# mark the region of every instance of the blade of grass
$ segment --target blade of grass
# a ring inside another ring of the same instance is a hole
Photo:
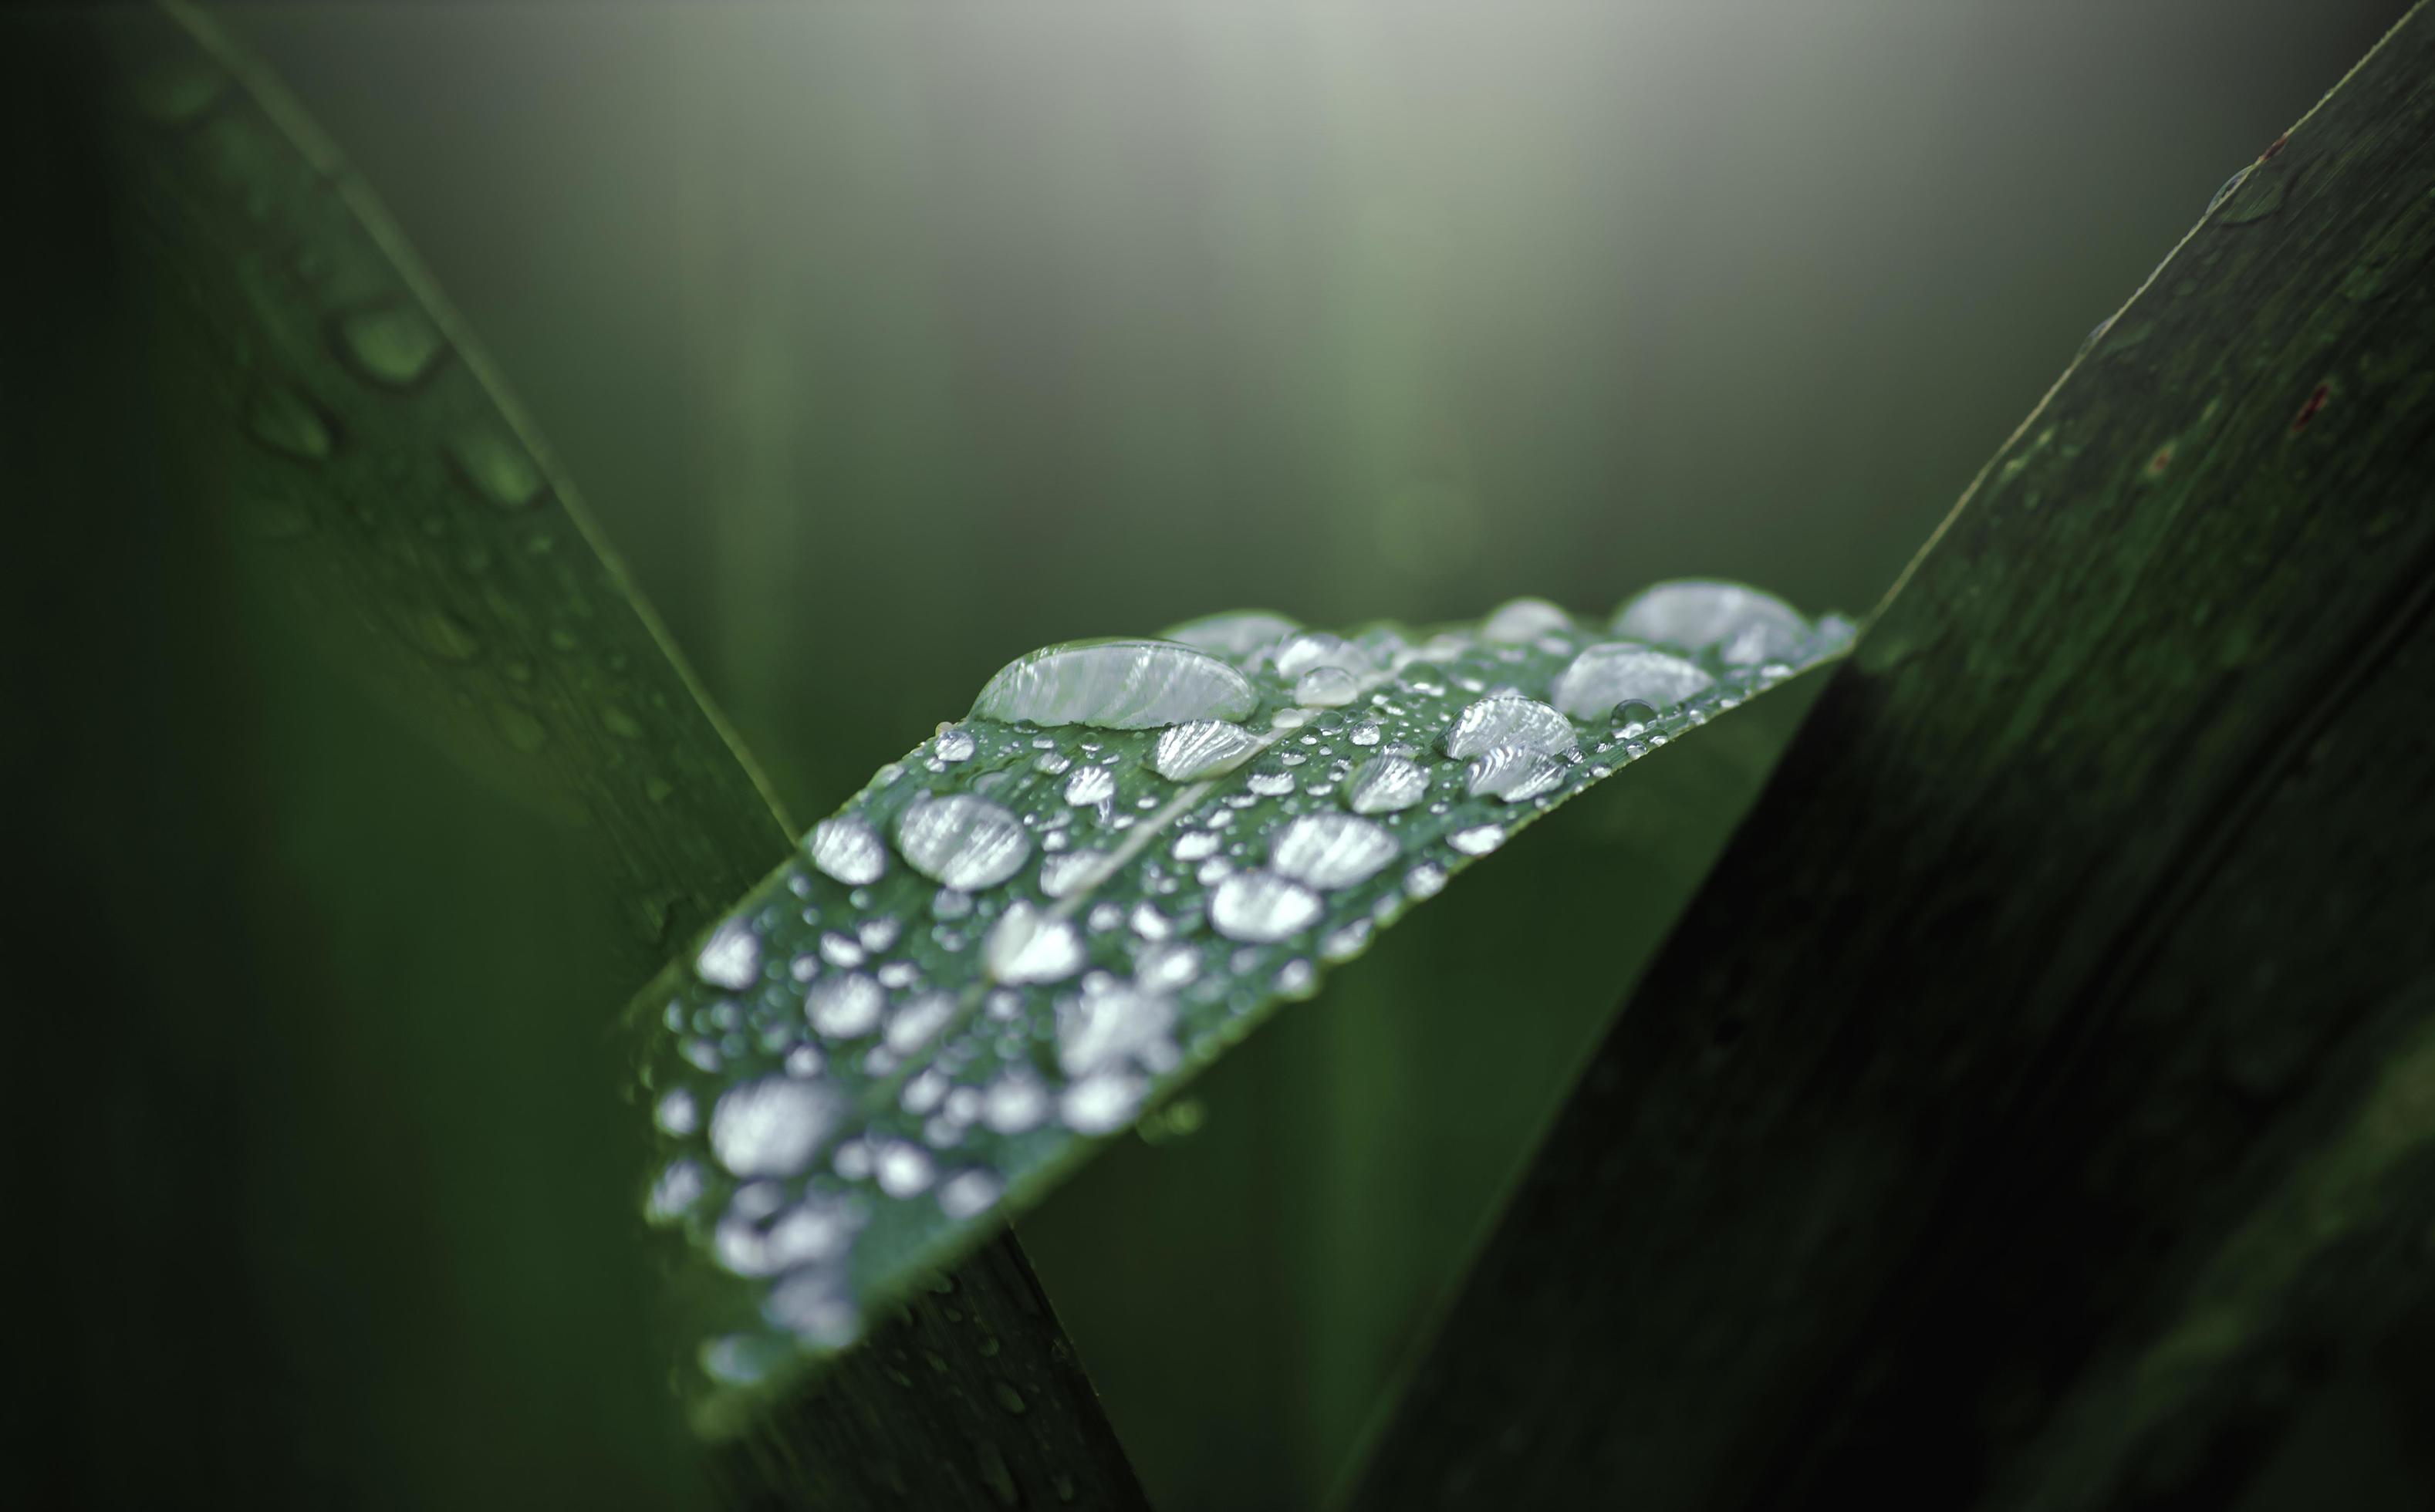
[[[2222,196],[1983,472],[1831,680],[1755,811],[1588,1066],[1380,1435],[1353,1506],[2133,1506],[2231,1504],[2320,1383],[2375,1349],[2384,1330],[2435,1303],[2425,1246],[2435,1213],[2435,801],[2425,741],[2435,721],[2435,30],[2422,7]]]
[[[361,689],[396,727],[564,838],[566,852],[531,921],[528,959],[581,951],[564,990],[606,973],[629,979],[786,849],[787,829],[768,793],[584,515],[579,499],[367,189],[285,93],[206,16],[178,5],[104,18],[132,104],[125,145],[132,241],[166,293],[163,362],[180,426],[210,463],[193,482],[198,500],[223,492],[255,596],[280,603],[276,634]],[[1010,1235],[1001,1237],[958,1277],[952,1297],[916,1298],[892,1334],[941,1365],[915,1386],[842,1379],[828,1396],[802,1404],[806,1438],[768,1448],[794,1457],[803,1497],[840,1507],[918,1494],[925,1505],[993,1504],[1001,1484],[1119,1506],[1139,1503],[1129,1468]],[[990,1387],[1019,1380],[1028,1405],[1020,1432],[1008,1432]],[[971,1448],[985,1428],[993,1448],[980,1462]]]

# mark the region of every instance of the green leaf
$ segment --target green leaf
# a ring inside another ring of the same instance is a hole
[[[1307,633],[1278,615],[1236,612],[1173,627],[1163,639],[1077,642],[1019,658],[988,682],[970,713],[889,766],[664,972],[635,1005],[647,1033],[642,1074],[662,1143],[648,1214],[678,1236],[698,1357],[683,1370],[704,1432],[734,1431],[765,1393],[860,1337],[876,1308],[972,1245],[1287,1000],[1311,996],[1324,970],[1359,954],[1377,932],[1570,796],[1767,688],[1840,653],[1852,627],[1832,615],[1814,625],[1773,597],[1732,584],[1682,581],[1650,589],[1598,624],[1535,599],[1512,602],[1475,626]]]

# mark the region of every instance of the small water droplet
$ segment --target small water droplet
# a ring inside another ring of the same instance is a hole
[[[335,427],[319,407],[302,394],[285,386],[269,386],[257,392],[248,409],[247,422],[250,433],[265,445],[281,454],[297,459],[319,462],[329,457],[335,447]]]
[[[399,303],[362,308],[338,317],[334,323],[335,348],[341,360],[361,378],[388,388],[406,389],[417,386],[437,369],[447,349],[443,337],[428,316],[415,305]]]
[[[1015,983],[1041,983],[1063,980],[1080,970],[1088,955],[1081,934],[1069,919],[1051,918],[1028,902],[1019,902],[1010,906],[991,930],[984,951],[990,971],[1001,981]]]
[[[1004,807],[970,793],[918,799],[899,817],[896,830],[897,848],[916,869],[934,881],[967,892],[997,885],[1018,871],[1028,858],[1032,845],[1017,816]]]
[[[1222,934],[1235,940],[1262,943],[1285,939],[1312,926],[1325,911],[1319,894],[1299,882],[1265,869],[1230,874],[1218,885],[1210,903],[1210,922]]]
[[[1040,874],[1041,890],[1050,899],[1061,899],[1086,885],[1108,860],[1107,853],[1097,850],[1071,850],[1053,855],[1044,861]]]
[[[1354,674],[1338,667],[1321,666],[1304,674],[1295,685],[1294,697],[1297,704],[1307,707],[1339,707],[1351,703],[1358,696],[1361,685]]]
[[[727,1169],[740,1177],[791,1175],[802,1170],[840,1112],[838,1097],[820,1085],[772,1075],[733,1087],[720,1096],[711,1114],[709,1138],[714,1154]]]
[[[1144,1078],[1131,1074],[1109,1073],[1089,1076],[1068,1087],[1059,1100],[1060,1118],[1075,1132],[1086,1135],[1103,1134],[1123,1126],[1138,1109],[1148,1086]]]
[[[1406,874],[1405,885],[1407,896],[1416,901],[1425,899],[1442,890],[1447,879],[1444,869],[1434,862],[1425,862],[1416,866]]]
[[[1132,1065],[1157,1065],[1171,1058],[1174,1006],[1165,996],[1137,986],[1096,975],[1086,981],[1081,994],[1059,1003],[1056,1021],[1059,1063],[1069,1076],[1083,1077]]]
[[[671,1135],[681,1137],[691,1134],[698,1125],[698,1107],[692,1092],[681,1088],[665,1092],[656,1105],[654,1111],[655,1122],[662,1130]]]
[[[439,606],[426,606],[414,618],[415,638],[423,650],[436,660],[453,663],[463,663],[475,660],[480,653],[481,642],[470,625],[458,615]]]
[[[1508,834],[1500,824],[1484,824],[1464,829],[1449,835],[1447,842],[1454,850],[1466,856],[1478,857],[1491,853],[1501,846]]]
[[[1466,792],[1471,797],[1494,796],[1514,804],[1546,794],[1562,783],[1565,769],[1563,764],[1542,752],[1511,745],[1494,747],[1473,761],[1466,772]]]
[[[1402,849],[1392,834],[1378,823],[1340,812],[1328,811],[1300,816],[1288,823],[1270,847],[1269,868],[1280,875],[1329,891],[1356,885],[1375,875],[1399,855]]]
[[[522,444],[493,426],[483,425],[461,432],[447,446],[448,460],[459,480],[480,500],[502,509],[520,509],[531,506],[541,497],[546,481],[538,463]]]
[[[670,1224],[688,1213],[706,1189],[706,1179],[700,1164],[691,1159],[680,1159],[667,1166],[654,1182],[647,1205],[647,1217],[655,1225]]]
[[[1173,726],[1160,733],[1153,753],[1153,767],[1161,776],[1176,782],[1186,782],[1233,770],[1260,748],[1260,738],[1232,721],[1212,718],[1194,720]]]
[[[1114,796],[1116,785],[1114,774],[1110,767],[1094,765],[1077,769],[1067,782],[1063,791],[1064,801],[1070,806],[1086,807],[1107,801]]]
[[[522,754],[529,755],[537,752],[546,744],[547,729],[539,718],[520,706],[502,700],[493,700],[490,707],[492,723],[511,748]]]
[[[928,1153],[917,1144],[906,1142],[889,1142],[879,1148],[873,1158],[873,1175],[882,1191],[889,1196],[904,1200],[929,1189],[935,1175],[935,1166]]]
[[[824,874],[848,886],[865,885],[878,881],[888,867],[886,846],[877,832],[866,819],[848,815],[824,820],[814,827],[808,848],[814,866]]]
[[[933,750],[939,760],[951,764],[968,761],[976,751],[976,740],[971,732],[960,729],[951,729],[940,733],[934,744]]]
[[[1167,641],[1109,640],[1068,644],[1032,652],[1003,668],[984,688],[971,710],[976,717],[1054,726],[1079,724],[1111,729],[1148,729],[1201,718],[1242,719],[1257,707],[1257,694],[1243,674],[1213,655]]]
[[[1447,754],[1459,759],[1480,755],[1495,747],[1509,746],[1550,755],[1573,749],[1579,739],[1570,722],[1559,711],[1538,701],[1511,694],[1498,694],[1480,698],[1465,708],[1444,733],[1443,747]]]
[[[1313,631],[1296,636],[1278,650],[1275,670],[1282,679],[1298,679],[1310,671],[1323,666],[1338,669],[1358,678],[1374,670],[1370,658],[1359,646],[1336,635]]]
[[[599,709],[599,719],[604,729],[613,735],[624,740],[642,740],[646,733],[644,728],[631,713],[614,704],[605,704]]]
[[[748,923],[733,919],[720,922],[698,953],[695,964],[696,974],[705,983],[730,990],[743,990],[758,981],[764,949],[760,938]]]
[[[949,1218],[960,1221],[976,1216],[995,1204],[1004,1192],[1003,1182],[991,1172],[976,1169],[961,1172],[941,1184],[937,1199],[941,1210]]]
[[[1047,1115],[1049,1104],[1048,1091],[1037,1077],[1027,1071],[1015,1070],[999,1076],[984,1090],[980,1119],[991,1130],[1002,1134],[1017,1134],[1037,1126]]]
[[[1345,785],[1346,801],[1355,813],[1368,815],[1399,812],[1418,804],[1425,796],[1430,782],[1427,772],[1408,757],[1390,752],[1372,757],[1356,768]]]
[[[1247,779],[1246,785],[1249,792],[1263,797],[1280,797],[1292,793],[1296,786],[1296,776],[1281,763],[1254,772]]]
[[[873,978],[856,971],[817,979],[804,999],[804,1015],[815,1030],[832,1040],[857,1039],[877,1029],[885,1004],[886,992]]]

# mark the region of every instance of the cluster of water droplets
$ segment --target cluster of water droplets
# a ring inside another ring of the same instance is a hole
[[[849,1343],[867,1306],[954,1252],[958,1235],[1026,1187],[1044,1186],[1089,1138],[1118,1132],[1277,1003],[1315,991],[1320,975],[1531,818],[1618,767],[1848,644],[1846,621],[1809,622],[1775,598],[1734,584],[1684,582],[1653,587],[1598,623],[1534,599],[1507,604],[1479,625],[1418,632],[1385,624],[1339,637],[1260,612],[1212,616],[1151,638],[1056,645],[1019,659],[988,682],[968,715],[887,768],[714,929],[649,994],[658,1025],[644,1074],[664,1147],[647,1211],[747,1285],[699,1360],[713,1382],[747,1387],[792,1356]]]

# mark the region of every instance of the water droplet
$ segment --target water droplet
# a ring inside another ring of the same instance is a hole
[[[1148,1086],[1143,1078],[1129,1074],[1110,1073],[1090,1076],[1068,1087],[1060,1099],[1059,1113],[1065,1124],[1077,1133],[1091,1135],[1109,1132],[1124,1125],[1138,1108]]]
[[[413,619],[415,638],[424,651],[436,660],[453,663],[470,662],[480,654],[481,644],[474,629],[460,616],[437,606],[427,606]]]
[[[1497,746],[1474,760],[1466,771],[1466,791],[1471,797],[1493,796],[1511,803],[1519,802],[1544,795],[1561,784],[1565,769],[1563,764],[1546,754],[1518,746]]]
[[[1063,796],[1066,803],[1071,806],[1085,807],[1107,801],[1114,796],[1116,785],[1114,774],[1110,767],[1094,765],[1077,769],[1065,785]]]
[[[696,974],[707,984],[731,990],[743,990],[758,981],[763,949],[759,936],[745,922],[733,919],[720,922],[698,953],[695,964]]]
[[[1491,853],[1502,845],[1508,833],[1500,824],[1484,824],[1459,831],[1448,836],[1448,844],[1464,856],[1478,857]]]
[[[1148,902],[1137,903],[1131,917],[1130,923],[1133,933],[1146,939],[1154,940],[1166,939],[1174,933],[1174,923]]]
[[[1278,765],[1256,771],[1247,779],[1246,787],[1251,793],[1263,797],[1280,797],[1292,793],[1296,786],[1296,778],[1292,772]]]
[[[1304,674],[1295,685],[1294,697],[1298,704],[1307,707],[1339,707],[1352,703],[1358,696],[1361,686],[1354,674],[1338,667],[1321,666]]]
[[[896,829],[897,848],[916,869],[934,881],[966,892],[993,886],[1018,872],[1029,856],[1031,844],[1016,816],[1002,806],[970,793],[918,799],[899,817]]]
[[[838,1258],[848,1246],[858,1225],[840,1203],[810,1200],[793,1207],[780,1206],[784,1199],[775,1182],[758,1181],[742,1189],[716,1229],[714,1245],[721,1263],[735,1274],[766,1277],[807,1263]]]
[[[435,370],[448,348],[437,327],[422,309],[403,302],[356,310],[337,318],[334,325],[337,352],[343,362],[361,378],[379,386],[399,389],[412,388]]]
[[[868,974],[851,971],[816,980],[804,997],[805,1017],[817,1032],[833,1040],[857,1039],[877,1028],[886,1001],[885,990]]]
[[[1377,746],[1382,736],[1382,727],[1374,722],[1368,722],[1355,728],[1349,737],[1353,745],[1365,747]]]
[[[1173,1005],[1166,997],[1138,987],[1094,976],[1079,996],[1059,1003],[1056,1022],[1060,1065],[1069,1076],[1081,1077],[1135,1064],[1156,1064],[1171,1057],[1171,1034],[1175,1020]]]
[[[1135,962],[1135,979],[1144,986],[1156,990],[1173,991],[1188,984],[1198,975],[1200,959],[1200,951],[1192,945],[1171,941],[1153,945],[1143,951]]]
[[[1625,700],[1639,700],[1658,710],[1672,709],[1712,686],[1714,679],[1692,662],[1665,652],[1632,644],[1611,643],[1593,646],[1581,652],[1556,679],[1550,697],[1556,709],[1581,720],[1600,717]]]
[[[821,820],[812,831],[808,850],[815,868],[826,875],[849,886],[867,885],[879,880],[887,868],[887,849],[877,831],[864,818],[849,816]]]
[[[1356,677],[1365,676],[1373,670],[1370,658],[1360,647],[1338,636],[1321,632],[1299,634],[1278,650],[1275,669],[1280,677],[1296,680],[1311,670],[1323,667],[1336,668]]]
[[[448,458],[459,480],[482,501],[502,509],[520,509],[530,506],[543,494],[545,479],[538,463],[522,444],[492,425],[483,425],[461,432],[448,445]]]
[[[1327,935],[1321,943],[1320,953],[1323,959],[1333,962],[1341,962],[1358,954],[1368,941],[1373,931],[1373,925],[1369,919],[1357,919]]]
[[[706,1187],[706,1179],[700,1164],[691,1159],[681,1159],[668,1165],[654,1182],[647,1205],[647,1217],[654,1225],[666,1225],[685,1215],[700,1198]]]
[[[1038,1125],[1047,1115],[1049,1102],[1047,1090],[1038,1078],[1026,1071],[1010,1071],[990,1084],[984,1093],[980,1118],[993,1131],[1002,1134],[1021,1133]]]
[[[1153,767],[1161,776],[1176,782],[1186,782],[1233,770],[1260,748],[1260,738],[1236,723],[1209,717],[1176,725],[1161,732],[1153,751]]]
[[[1481,639],[1499,644],[1520,644],[1528,643],[1552,632],[1570,632],[1573,621],[1565,610],[1544,599],[1526,597],[1511,600],[1492,612],[1481,627]]]
[[[1108,853],[1097,850],[1074,850],[1052,855],[1043,862],[1040,876],[1041,890],[1050,899],[1061,899],[1086,885],[1108,859]]]
[[[992,1173],[981,1170],[967,1170],[950,1177],[940,1186],[937,1199],[941,1210],[949,1218],[960,1221],[976,1216],[995,1204],[1004,1192],[1003,1182]]]
[[[1368,815],[1399,812],[1418,804],[1425,796],[1430,782],[1427,772],[1412,760],[1400,754],[1383,753],[1364,761],[1352,774],[1345,787],[1346,801],[1355,813]]]
[[[1061,752],[1052,750],[1044,752],[1036,758],[1033,764],[1034,769],[1045,775],[1054,776],[1063,774],[1071,765],[1071,760]]]
[[[765,1317],[804,1342],[840,1349],[855,1339],[859,1325],[855,1306],[837,1269],[823,1265],[807,1265],[774,1285],[763,1306]]]
[[[1320,894],[1300,883],[1269,870],[1254,870],[1229,875],[1218,885],[1210,904],[1210,921],[1220,933],[1235,940],[1261,943],[1285,939],[1310,927],[1324,913]]]
[[[1170,627],[1161,637],[1207,652],[1237,660],[1293,634],[1301,627],[1289,618],[1263,611],[1233,611],[1208,616]]]
[[[547,729],[537,716],[517,705],[502,700],[493,700],[490,708],[492,723],[511,748],[522,754],[529,755],[538,751],[546,744]]]
[[[658,1126],[668,1134],[681,1137],[691,1134],[698,1125],[698,1109],[696,1100],[690,1091],[681,1088],[665,1093],[655,1106],[654,1116]]]
[[[333,426],[319,406],[301,393],[284,386],[272,386],[258,391],[248,410],[247,422],[250,434],[263,444],[285,455],[311,462],[327,459],[336,444]]]
[[[1719,581],[1684,580],[1656,585],[1624,604],[1612,624],[1616,634],[1644,642],[1662,643],[1695,652],[1711,651],[1728,665],[1743,665],[1791,658],[1808,628],[1801,615],[1779,598],[1746,586]]]
[[[605,704],[599,710],[599,718],[604,729],[613,735],[626,740],[639,740],[644,738],[646,731],[641,724],[631,713],[615,704]]]
[[[934,1179],[935,1166],[928,1153],[918,1145],[906,1142],[889,1142],[879,1148],[873,1159],[873,1175],[882,1191],[889,1196],[901,1199],[915,1195],[928,1189]]]
[[[733,1087],[720,1096],[711,1115],[709,1137],[714,1154],[727,1169],[740,1177],[793,1175],[804,1166],[839,1114],[838,1099],[820,1085],[772,1075]]]
[[[1442,746],[1448,755],[1458,758],[1475,757],[1500,746],[1512,746],[1546,754],[1559,754],[1578,747],[1578,735],[1565,716],[1545,703],[1511,694],[1499,694],[1481,698],[1464,709],[1445,733]]]
[[[933,751],[939,760],[951,764],[968,761],[976,751],[976,741],[973,734],[960,729],[950,729],[939,734],[934,743]]]
[[[1257,707],[1257,693],[1240,671],[1207,653],[1167,641],[1108,640],[1063,644],[1035,651],[1008,665],[990,680],[973,705],[974,716],[1049,726],[1079,724],[1112,729],[1148,729],[1201,718],[1242,719]]]
[[[907,1055],[920,1048],[951,1021],[958,1003],[953,995],[944,991],[931,991],[908,999],[898,1006],[889,1018],[883,1042],[891,1051],[900,1055]]]
[[[1303,815],[1289,822],[1271,846],[1269,867],[1277,874],[1329,891],[1356,885],[1373,876],[1400,854],[1400,845],[1390,833],[1375,822],[1340,812],[1330,811]]]
[[[1063,980],[1080,970],[1088,956],[1082,935],[1069,919],[1052,918],[1028,902],[1019,902],[1010,905],[990,932],[984,953],[990,971],[1001,981],[1012,983],[1041,983]]]

